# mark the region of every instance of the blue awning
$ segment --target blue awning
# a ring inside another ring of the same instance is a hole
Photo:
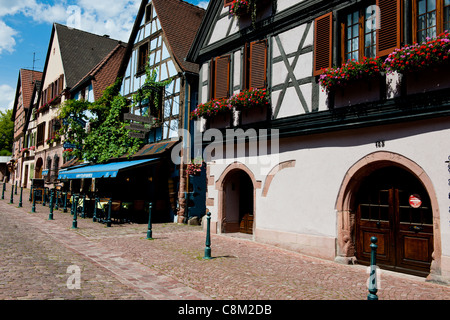
[[[158,159],[146,159],[144,160],[139,160],[118,162],[105,164],[92,165],[84,166],[72,169],[67,170],[58,174],[58,179],[71,179],[94,178],[115,178],[120,170],[148,163]]]

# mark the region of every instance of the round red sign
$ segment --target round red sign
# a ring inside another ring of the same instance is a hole
[[[409,203],[411,207],[415,208],[419,208],[422,204],[422,202],[420,196],[416,194],[409,196]]]

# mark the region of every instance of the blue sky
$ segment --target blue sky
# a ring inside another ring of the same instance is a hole
[[[33,69],[33,57],[35,56],[34,70],[42,71],[44,66],[53,23],[56,22],[90,32],[103,35],[108,34],[111,38],[127,42],[140,4],[142,0],[63,0],[57,1],[51,0],[0,0],[0,110],[4,110],[12,107],[17,85],[18,76],[20,68]],[[188,2],[205,8],[210,0],[184,0]]]

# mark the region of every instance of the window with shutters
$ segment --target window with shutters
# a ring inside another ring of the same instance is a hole
[[[228,98],[230,95],[230,63],[231,59],[229,54],[221,57],[214,58],[211,63],[211,78],[212,82],[210,87],[211,91],[211,100],[215,99],[219,99]]]
[[[450,31],[450,0],[413,0],[413,42],[420,42],[427,41],[427,38],[434,38],[439,34],[445,31]]]
[[[144,43],[146,44],[141,45],[138,50],[138,62],[136,74],[140,74],[145,72],[145,68],[148,60],[149,52],[149,43]]]
[[[339,17],[338,23],[340,40],[335,42],[340,47],[336,50],[339,54],[336,60],[337,63],[344,63],[352,59],[359,61],[365,57],[370,58],[386,56],[397,48],[400,48],[403,36],[402,31],[402,0],[377,0],[367,3],[364,7],[358,6],[342,10],[338,13]],[[322,73],[322,69],[331,68],[333,61],[332,53],[333,51],[333,15],[331,12],[315,19],[315,23],[314,66],[313,73],[315,77]]]
[[[45,131],[46,123],[44,122],[42,123],[40,123],[37,127],[37,145],[43,145],[44,143],[45,135]]]
[[[244,58],[245,56],[244,65],[244,89],[256,88],[259,89],[267,87],[267,40],[260,40],[245,45],[244,52]]]
[[[351,11],[344,14],[344,18],[341,22],[341,33],[342,37],[341,48],[341,62],[343,63],[349,60],[361,61],[363,57],[372,58],[376,57],[377,27],[376,23],[377,19],[376,15],[377,11],[375,4],[367,6]]]

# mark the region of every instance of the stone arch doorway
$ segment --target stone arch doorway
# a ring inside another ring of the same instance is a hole
[[[256,181],[252,172],[244,165],[236,162],[228,166],[216,183],[216,188],[219,192],[218,233],[230,233],[239,232],[249,234],[253,234],[255,226],[255,209],[256,189],[261,189],[261,181]]]
[[[421,167],[412,161],[398,154],[387,152],[376,152],[365,157],[352,166],[347,173],[341,186],[336,205],[338,216],[338,251],[336,260],[348,263],[356,260],[360,263],[367,264],[369,260],[367,255],[370,236],[375,235],[380,239],[378,257],[379,265],[383,268],[424,276],[431,278],[435,275],[440,275],[441,245],[439,227],[439,209],[434,189],[430,179]],[[408,200],[411,195],[419,195],[422,201],[421,209],[417,209],[411,207]]]
[[[253,184],[249,176],[243,170],[236,169],[229,173],[224,181],[223,196],[224,196],[223,207],[223,215],[222,232],[228,233],[239,232],[249,234],[253,234],[254,210],[254,191]]]
[[[35,175],[34,175],[36,179],[40,179],[42,178],[43,162],[42,158],[38,158],[36,162],[35,169]]]

